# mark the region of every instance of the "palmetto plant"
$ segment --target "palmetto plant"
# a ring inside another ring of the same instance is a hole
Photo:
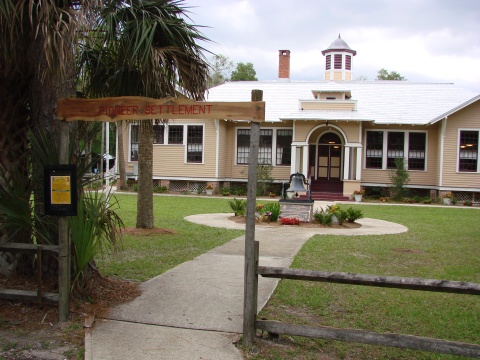
[[[118,206],[115,198],[109,194],[97,192],[87,192],[82,195],[78,204],[77,216],[69,218],[69,224],[74,252],[74,279],[73,286],[76,291],[82,294],[88,289],[88,284],[94,270],[92,266],[95,256],[107,246],[117,250],[121,237],[121,230],[124,226],[122,221],[114,211]]]

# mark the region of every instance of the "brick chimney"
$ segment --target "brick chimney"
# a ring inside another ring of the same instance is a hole
[[[290,50],[279,50],[279,63],[278,78],[280,79],[284,79],[289,80],[290,78]]]

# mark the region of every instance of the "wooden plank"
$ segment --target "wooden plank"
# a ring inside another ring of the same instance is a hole
[[[322,326],[316,327],[283,323],[275,321],[256,321],[256,328],[275,334],[285,334],[304,337],[346,341],[385,346],[402,348],[446,354],[480,358],[480,345],[470,344],[430,338],[399,334],[383,334],[361,330],[347,329],[340,329]]]
[[[187,99],[167,98],[159,99],[132,96],[101,98],[92,99],[72,98],[58,100],[57,119],[71,121],[75,120],[94,121],[105,121],[112,122],[122,120],[169,119],[221,119],[244,120],[259,122],[265,121],[265,102],[261,101],[243,102],[197,102]]]
[[[270,267],[258,266],[257,273],[264,277],[325,282],[333,283],[357,285],[404,289],[428,291],[476,295],[480,295],[480,284],[468,282],[453,281],[429,279],[409,278],[386,276],[369,275],[339,272],[328,272],[276,267]]]
[[[33,302],[37,302],[37,291],[22,290],[14,289],[0,289],[0,298],[8,300],[19,301]],[[58,297],[58,293],[42,293],[41,298],[42,302],[53,303],[58,303],[59,299]]]
[[[38,244],[18,243],[0,243],[0,252],[11,252],[36,253],[39,246],[41,246],[43,252],[44,251],[58,253],[59,249],[59,245],[42,245]]]

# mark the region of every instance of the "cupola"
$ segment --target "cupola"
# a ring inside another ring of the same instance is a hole
[[[351,49],[345,41],[341,38],[340,33],[338,37],[327,49],[322,51],[322,55],[326,56],[325,76],[325,80],[341,81],[342,80],[352,80],[352,56],[356,56],[356,51]]]

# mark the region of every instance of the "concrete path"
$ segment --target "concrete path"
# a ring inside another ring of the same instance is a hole
[[[110,359],[223,359],[242,359],[242,354],[235,346],[243,330],[243,313],[244,235],[176,267],[167,272],[141,284],[142,295],[131,302],[115,307],[107,319],[97,320],[95,328],[85,337],[85,359],[105,360]],[[319,234],[360,235],[401,233],[409,230],[402,225],[373,219],[362,219],[358,221],[363,226],[357,229],[332,229],[260,226],[256,227],[255,237],[260,243],[260,265],[288,267],[301,247],[312,235]],[[207,214],[186,217],[189,221],[210,226],[244,229],[244,225],[228,220],[229,214]],[[265,305],[277,285],[278,279],[265,279],[260,277],[258,306],[259,310]]]

